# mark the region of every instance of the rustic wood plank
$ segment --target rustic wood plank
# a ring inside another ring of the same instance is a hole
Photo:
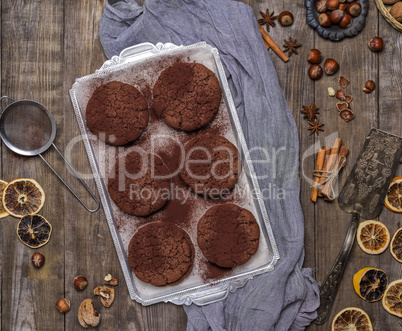
[[[8,181],[19,177],[34,177],[43,187],[47,195],[46,203],[41,212],[53,225],[52,237],[47,245],[37,250],[45,256],[46,260],[44,267],[36,270],[29,261],[35,251],[23,245],[18,239],[15,233],[18,220],[12,217],[2,220],[2,260],[8,271],[2,275],[2,283],[8,286],[2,288],[2,327],[6,330],[39,330],[62,329],[64,325],[64,318],[55,307],[56,300],[64,296],[64,258],[63,201],[62,186],[54,175],[50,173],[39,157],[25,157],[19,156],[4,148],[2,152],[3,165],[2,170],[3,178]],[[62,1],[6,1],[2,2],[2,43],[1,54],[3,63],[1,75],[3,95],[8,95],[18,99],[35,99],[48,107],[55,117],[58,127],[63,126],[63,116],[60,105],[62,101],[61,87],[63,82],[62,68],[62,41],[63,27],[58,23],[63,20]],[[52,150],[43,154],[58,170],[64,165],[56,156]]]
[[[402,38],[401,33],[393,29],[380,14],[379,23],[380,36],[384,39],[384,49],[380,54],[378,60],[379,69],[375,78],[377,87],[374,93],[377,95],[378,105],[379,111],[378,115],[379,121],[379,128],[392,133],[402,136],[402,113],[401,109],[402,79],[402,70],[401,66],[402,52]],[[388,249],[378,257],[376,265],[387,273],[389,282],[402,278],[401,265],[392,256]],[[398,317],[388,314],[379,306],[376,321],[377,327],[386,330],[391,330],[402,331],[402,325]],[[385,207],[379,218],[388,228],[392,236],[398,228],[402,226],[402,220],[400,214],[393,213]],[[399,166],[395,176],[402,176],[402,166]]]

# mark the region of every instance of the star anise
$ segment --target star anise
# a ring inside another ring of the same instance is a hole
[[[294,40],[290,37],[289,36],[289,40],[284,39],[285,44],[282,46],[285,47],[284,52],[288,52],[288,57],[290,57],[294,52],[297,56],[298,54],[296,48],[303,46],[301,44],[297,44],[297,40],[295,38]]]
[[[304,109],[300,112],[305,115],[304,116],[303,118],[307,118],[308,121],[311,121],[318,117],[315,115],[319,114],[318,110],[320,109],[318,108],[317,108],[315,104],[311,104],[307,106],[302,106],[303,108]]]
[[[324,124],[320,124],[318,119],[315,119],[313,123],[313,121],[308,121],[309,125],[311,125],[312,126],[307,129],[312,131],[310,131],[310,135],[311,135],[315,132],[318,136],[319,135],[319,131],[323,131],[325,130],[320,127],[324,126]]]
[[[269,26],[275,27],[276,23],[273,21],[276,20],[278,16],[274,16],[274,12],[273,10],[271,14],[269,14],[269,9],[267,9],[265,15],[261,10],[260,13],[263,18],[259,19],[258,22],[261,25],[267,24],[267,30],[268,32],[270,28]]]

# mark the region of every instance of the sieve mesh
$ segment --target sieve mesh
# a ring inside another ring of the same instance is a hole
[[[30,101],[20,101],[10,105],[3,114],[1,120],[1,129],[3,134],[3,138],[8,141],[11,145],[20,150],[29,151],[41,150],[49,141],[52,137],[52,122],[45,108],[38,103]]]

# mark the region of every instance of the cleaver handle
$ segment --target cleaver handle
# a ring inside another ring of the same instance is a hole
[[[339,286],[341,280],[354,242],[360,218],[359,214],[355,212],[352,217],[352,219],[347,232],[346,238],[331,270],[320,288],[320,305],[317,312],[318,316],[314,323],[317,324],[323,324],[327,321],[331,311]]]

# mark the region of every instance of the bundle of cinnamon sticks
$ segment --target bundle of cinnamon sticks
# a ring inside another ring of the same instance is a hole
[[[332,147],[324,146],[319,150],[317,157],[314,174],[314,180],[310,198],[314,202],[316,202],[318,197],[322,197],[327,201],[331,201],[335,199],[337,194],[336,185],[339,172],[345,164],[347,155],[348,155],[349,151],[344,145],[343,147],[341,138],[337,138]]]

